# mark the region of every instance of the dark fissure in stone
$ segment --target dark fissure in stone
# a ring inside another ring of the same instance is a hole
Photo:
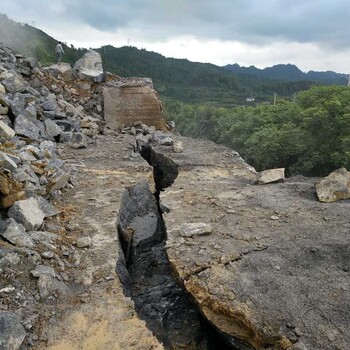
[[[215,350],[236,349],[233,345],[226,341],[202,316],[187,294],[177,282],[172,272],[165,249],[166,231],[160,208],[159,193],[173,183],[178,174],[178,166],[171,160],[153,151],[150,147],[145,147],[141,153],[153,168],[156,191],[155,195],[151,192],[146,181],[127,188],[123,195],[117,226],[123,254],[117,263],[117,272],[125,288],[125,293],[133,298],[139,317],[145,321],[148,327],[163,344],[166,349],[207,350]]]

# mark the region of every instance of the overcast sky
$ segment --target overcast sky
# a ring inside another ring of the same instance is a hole
[[[238,63],[243,66],[254,65],[261,68],[281,63],[289,63],[297,65],[302,71],[315,70],[332,70],[344,73],[350,72],[350,0],[117,0],[44,0],[0,0],[0,11],[15,21],[24,22],[37,27],[56,39],[78,47],[96,48],[108,44],[118,47],[126,45],[130,45],[157,52],[168,57],[186,58],[192,61],[213,63],[219,65]]]

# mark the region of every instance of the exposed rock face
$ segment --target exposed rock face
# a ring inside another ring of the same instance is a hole
[[[20,322],[19,318],[16,314],[12,312],[0,311],[0,349],[5,350],[19,350],[26,335],[25,329]]]
[[[260,172],[258,176],[258,181],[257,179],[258,184],[265,184],[278,182],[282,182],[285,180],[285,176],[284,171],[285,173],[285,168],[279,168],[277,169],[271,169]]]
[[[171,211],[164,216],[168,233],[167,252],[175,273],[207,319],[221,331],[236,349],[315,349],[332,350],[336,348],[345,350],[350,341],[350,333],[348,329],[350,297],[349,292],[349,228],[348,217],[348,202],[338,202],[326,207],[315,199],[314,179],[297,179],[265,186],[254,186],[256,174],[232,151],[232,157],[225,156],[230,151],[210,143],[195,141],[198,153],[188,152],[193,148],[192,141],[184,139],[185,151],[179,155],[162,148],[166,155],[180,164],[179,175],[171,190],[161,196],[162,201]],[[194,235],[193,223],[206,228],[201,235]]]
[[[65,81],[72,81],[76,79],[77,78],[77,74],[75,70],[71,67],[69,63],[65,63],[61,62],[63,63],[53,65],[47,68],[48,72],[57,79],[59,79]]]
[[[82,58],[77,61],[74,65],[74,69],[76,69],[78,73],[79,79],[85,79],[89,80],[93,82],[102,82],[104,79],[104,74],[102,65],[102,61],[101,57],[99,53],[93,50],[89,50]]]
[[[118,222],[118,231],[127,263],[134,259],[142,250],[151,245],[160,242],[163,238],[159,229],[160,221],[156,200],[149,188],[148,182],[145,181],[127,189],[122,196],[121,207]]]
[[[132,126],[134,122],[141,121],[149,126],[153,126],[159,129],[163,129],[164,123],[162,116],[162,107],[155,91],[148,86],[122,86],[120,87],[106,87],[103,89],[104,105],[104,116],[107,126],[113,130],[119,130],[126,126]]]
[[[319,201],[324,202],[333,202],[350,198],[350,173],[344,167],[333,172],[323,179],[316,183],[316,190]]]

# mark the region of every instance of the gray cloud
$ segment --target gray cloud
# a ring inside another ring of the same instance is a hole
[[[58,25],[61,20],[78,24],[86,24],[101,31],[112,32],[118,30],[129,31],[127,30],[139,31],[143,38],[149,40],[163,40],[185,34],[193,35],[200,39],[208,39],[235,40],[257,45],[264,45],[276,41],[290,41],[304,43],[312,43],[340,49],[345,48],[350,44],[350,2],[346,0],[315,0],[311,1],[299,0],[234,0],[124,0],[56,0],[54,4],[41,0],[32,0],[29,5],[27,0],[3,0],[0,6],[0,12],[6,13],[11,17],[15,11],[17,17],[29,18],[33,21],[52,21],[52,25]]]
[[[185,34],[190,34],[200,38],[216,38],[224,40],[237,40],[255,44],[264,44],[275,40],[318,43],[332,47],[340,47],[349,45],[350,15],[350,2],[346,0],[333,0],[332,2],[323,0],[310,1],[300,0],[271,0],[267,1],[255,0],[213,0],[135,0],[121,1],[106,0],[102,1],[82,0],[61,0],[60,4],[64,7],[64,16],[89,25],[103,31],[126,30],[140,30],[147,39],[163,39]]]

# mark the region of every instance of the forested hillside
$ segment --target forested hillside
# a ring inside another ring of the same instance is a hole
[[[253,108],[246,108],[238,107],[229,109],[210,106],[198,106],[182,104],[174,101],[167,103],[168,118],[175,120],[178,131],[187,136],[206,138],[233,148],[241,154],[248,163],[260,170],[278,167],[285,167],[288,175],[297,174],[302,174],[310,176],[323,176],[340,167],[350,168],[350,89],[346,87],[329,86],[331,87],[315,87],[296,96],[295,102],[277,101],[276,106],[270,105],[264,105]]]
[[[224,68],[210,64],[196,63],[183,59],[167,58],[157,53],[141,50],[134,47],[125,47],[117,48],[110,46],[95,49],[101,53],[104,69],[124,77],[137,76],[149,77],[153,79],[154,85],[161,97],[169,97],[186,102],[202,104],[209,103],[214,105],[227,107],[246,104],[246,100],[249,96],[255,100],[249,104],[263,103],[272,103],[274,93],[291,100],[296,92],[308,89],[314,83],[306,81],[289,82],[233,73]],[[0,15],[0,40],[6,45],[30,57],[36,57],[44,66],[55,62],[54,49],[57,41],[43,32],[29,25],[17,23],[9,19],[4,15]],[[83,55],[86,49],[78,49],[64,45],[65,54],[64,61],[72,64]]]
[[[317,71],[310,71],[306,73],[302,72],[297,66],[290,64],[282,64],[276,65],[272,67],[268,67],[263,69],[259,69],[253,66],[247,67],[242,67],[236,63],[231,65],[226,65],[225,68],[230,71],[237,74],[245,74],[273,79],[288,81],[316,81],[320,83],[324,84],[347,85],[348,81],[348,75],[334,72],[330,71],[321,72]]]
[[[96,50],[101,54],[104,65],[109,70],[123,76],[148,76],[152,78],[156,89],[162,96],[175,98],[184,102],[201,103],[209,102],[214,105],[227,106],[246,104],[246,97],[254,97],[256,103],[263,102],[272,102],[275,91],[282,96],[291,98],[296,92],[308,89],[313,84],[309,81],[286,82],[247,75],[232,74],[223,68],[210,64],[192,62],[182,59],[167,58],[157,53],[138,49],[134,47],[126,47],[116,48],[109,45]]]
[[[210,64],[196,63],[185,60],[167,58],[157,53],[130,47],[117,48],[110,46],[95,49],[101,53],[104,69],[125,77],[136,76],[151,77],[157,90],[165,103],[166,119],[176,121],[178,131],[188,136],[207,138],[235,149],[251,164],[259,170],[277,167],[286,167],[287,174],[324,175],[341,166],[350,168],[350,91],[349,87],[333,86],[313,86],[313,82],[300,80],[303,75],[293,66],[284,67],[284,75],[295,73],[296,81],[285,81],[279,80],[281,72],[277,68],[265,71],[272,75],[277,79],[270,79],[257,75],[250,74],[258,69],[251,67],[249,74],[235,74],[222,67]],[[43,65],[55,63],[54,49],[57,41],[41,31],[28,25],[21,25],[0,14],[0,40],[6,45],[26,55],[37,58]],[[82,56],[87,49],[78,49],[64,45],[64,60],[72,64]],[[340,76],[333,72],[324,72],[328,78]],[[277,104],[273,105],[273,95],[277,96]],[[246,97],[251,97],[255,101],[247,102]],[[316,76],[319,72],[308,72]]]

